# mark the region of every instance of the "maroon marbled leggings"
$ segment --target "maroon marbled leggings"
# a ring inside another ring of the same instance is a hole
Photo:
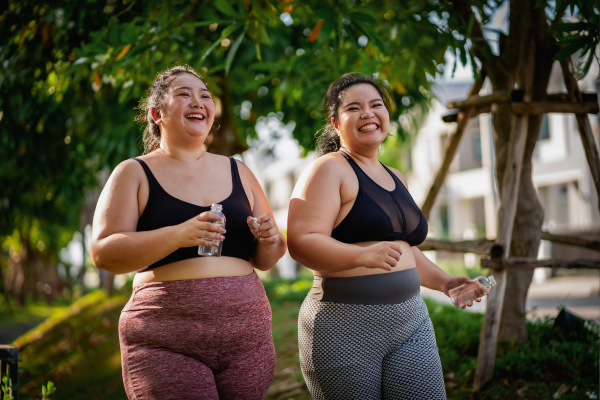
[[[239,277],[224,277],[161,282],[138,285],[122,312],[119,323],[119,331],[124,385],[128,398],[132,400],[169,399],[219,399],[254,400],[263,399],[272,380],[275,364],[275,352],[271,331],[271,311],[262,283],[255,273]]]

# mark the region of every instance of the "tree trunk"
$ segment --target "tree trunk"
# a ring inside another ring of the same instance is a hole
[[[542,119],[542,115],[531,115],[528,119],[528,132],[520,180],[519,195],[517,203],[517,216],[514,223],[510,255],[517,257],[536,257],[541,239],[541,230],[544,218],[544,213],[532,181],[532,157],[538,138]],[[526,303],[527,293],[534,273],[533,269],[509,269],[507,273],[507,290],[511,294],[505,297],[500,326],[498,341],[515,340],[519,342],[527,341],[526,320]],[[531,91],[531,101],[544,101],[545,99],[553,63],[552,59],[556,51],[556,47],[545,22],[545,16],[541,7],[540,10],[532,10],[533,36],[536,43],[535,60],[535,70]],[[544,21],[543,26],[535,26],[538,21]]]

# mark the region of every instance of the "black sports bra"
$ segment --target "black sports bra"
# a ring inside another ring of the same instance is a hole
[[[235,159],[230,158],[232,179],[232,192],[227,198],[219,202],[223,207],[222,211],[226,218],[226,232],[221,255],[238,258],[249,261],[255,249],[254,237],[246,222],[247,216],[252,216],[252,210],[242,184]],[[210,211],[210,206],[199,206],[176,198],[165,191],[156,179],[147,165],[143,160],[135,158],[142,166],[147,176],[149,184],[149,192],[148,203],[137,223],[137,231],[148,231],[182,223],[206,211]],[[138,272],[142,272],[164,265],[186,259],[198,257],[198,246],[178,249],[164,258]]]
[[[405,241],[412,246],[417,246],[425,240],[428,230],[427,221],[409,193],[398,177],[382,164],[394,179],[396,186],[394,190],[390,191],[385,190],[371,179],[348,154],[340,151],[350,164],[355,172],[359,183],[359,190],[354,204],[349,213],[338,226],[333,229],[331,237],[341,242],[348,243],[355,243],[369,241],[391,241],[400,240]]]

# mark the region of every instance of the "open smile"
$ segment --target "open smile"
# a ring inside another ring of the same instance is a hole
[[[373,131],[379,128],[379,125],[375,123],[369,123],[362,126],[358,129],[360,132],[364,132]]]
[[[198,113],[193,113],[185,116],[185,118],[195,120],[202,121],[207,118],[202,114]]]

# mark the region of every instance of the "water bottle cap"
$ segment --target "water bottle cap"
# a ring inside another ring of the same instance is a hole
[[[213,203],[211,206],[211,211],[215,211],[218,212],[222,211],[222,205],[217,203]]]
[[[488,280],[491,285],[491,286],[495,286],[497,284],[493,276],[489,276],[488,279]]]

